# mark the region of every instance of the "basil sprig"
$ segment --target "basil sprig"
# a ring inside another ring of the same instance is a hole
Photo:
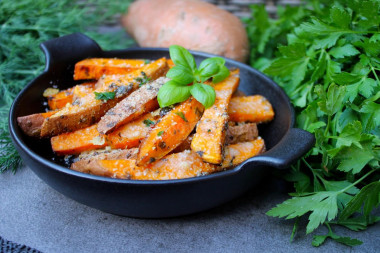
[[[164,107],[184,101],[192,95],[197,100],[207,108],[211,107],[215,102],[215,91],[213,87],[204,83],[206,81],[212,78],[212,82],[215,83],[222,81],[229,76],[230,73],[228,69],[225,65],[225,60],[220,57],[214,57],[203,60],[197,69],[197,66],[194,57],[183,47],[176,45],[172,45],[169,49],[171,59],[174,61],[175,66],[169,70],[166,76],[171,79],[161,87],[158,93],[158,100],[160,107]]]

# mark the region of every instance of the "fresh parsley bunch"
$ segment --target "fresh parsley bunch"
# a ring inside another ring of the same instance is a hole
[[[221,81],[228,77],[230,73],[228,69],[225,65],[225,60],[220,57],[214,57],[206,59],[200,63],[200,65],[198,69],[194,58],[184,47],[176,45],[172,45],[169,49],[170,56],[175,65],[175,66],[168,71],[167,76],[172,79],[163,85],[160,89],[157,97],[160,107],[164,107],[184,101],[192,95],[197,100],[207,108],[211,107],[215,101],[215,91],[213,87],[204,83],[211,78],[213,83],[216,83]]]
[[[309,214],[306,232],[311,233],[322,224],[326,225],[329,231],[327,235],[315,235],[311,245],[319,246],[328,238],[350,246],[361,245],[361,241],[347,237],[341,237],[332,232],[331,225],[340,225],[355,231],[359,231],[380,220],[373,212],[380,204],[380,65],[380,2],[376,0],[339,0],[333,1],[306,1],[304,6],[279,8],[278,19],[270,19],[262,7],[252,7],[256,18],[246,20],[252,48],[251,64],[267,73],[286,91],[295,107],[297,115],[296,126],[315,134],[317,142],[314,148],[291,169],[290,173],[285,176],[286,181],[294,182],[295,192],[290,194],[292,198],[270,210],[267,214],[276,217],[297,218],[292,236],[297,229],[298,218]],[[284,45],[275,45],[273,41]]]

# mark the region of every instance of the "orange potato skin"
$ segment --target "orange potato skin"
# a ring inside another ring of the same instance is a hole
[[[41,127],[45,119],[57,112],[55,111],[48,111],[50,112],[32,114],[26,116],[18,117],[17,120],[19,126],[23,131],[23,132],[29,136],[36,137],[40,137]]]
[[[231,100],[230,105],[228,109],[228,113],[231,121],[238,122],[249,122],[258,123],[265,122],[273,120],[274,116],[274,112],[272,106],[268,100],[264,97],[260,95],[255,95],[253,96],[247,96],[233,97]]]
[[[145,65],[145,60],[127,59],[102,58],[101,58],[89,58],[91,59],[86,59],[79,62],[75,64],[74,75],[74,80],[89,79],[95,79],[97,80],[104,75],[122,74],[126,74],[130,72],[140,68]]]
[[[122,23],[126,28],[128,32],[137,42],[142,47],[168,47],[171,45],[180,45],[188,49],[210,53],[223,56],[244,62],[248,59],[249,51],[249,46],[247,33],[241,20],[227,11],[221,9],[214,5],[203,1],[185,0],[141,0],[133,2],[128,9],[128,13],[123,16]]]

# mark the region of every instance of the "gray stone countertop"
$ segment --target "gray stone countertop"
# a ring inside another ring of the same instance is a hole
[[[328,240],[325,244],[318,248],[311,246],[312,235],[305,235],[304,227],[298,232],[293,243],[289,242],[290,236],[293,226],[293,221],[269,217],[265,214],[269,209],[287,198],[287,190],[282,182],[269,177],[260,185],[252,189],[242,196],[226,204],[204,212],[183,217],[166,219],[141,219],[122,217],[105,213],[78,203],[66,197],[52,189],[35,175],[29,168],[25,167],[14,175],[10,173],[0,174],[0,236],[7,240],[26,245],[44,252],[189,252],[377,252],[380,244],[380,224],[371,227],[365,231],[358,233],[337,227],[333,230],[340,235],[354,237],[364,241],[363,245],[352,248]],[[326,228],[322,227],[317,230],[315,234],[326,234]],[[306,220],[301,221],[304,225]]]

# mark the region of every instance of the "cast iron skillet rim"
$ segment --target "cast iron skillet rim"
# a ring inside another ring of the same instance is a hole
[[[15,108],[23,94],[42,76],[49,72],[49,66],[47,63],[45,70],[28,84],[23,89],[16,97],[11,107],[9,115],[9,123],[10,133],[17,144],[28,155],[34,160],[46,166],[68,175],[90,180],[121,184],[144,185],[180,184],[204,181],[225,177],[238,173],[247,163],[250,163],[253,158],[248,159],[237,166],[231,169],[203,176],[182,179],[166,180],[131,180],[111,178],[104,177],[78,172],[57,164],[41,157],[32,150],[26,146],[26,144],[21,140],[16,132],[16,128],[18,127],[15,115]],[[291,119],[290,124],[283,138],[274,146],[270,149],[273,149],[282,144],[281,141],[289,132],[293,128],[295,119],[294,110],[290,103],[289,99],[281,88],[271,79],[264,74],[253,68],[245,64],[226,58],[226,63],[230,63],[241,69],[246,69],[247,71],[251,71],[273,85],[273,89],[279,92],[286,100],[286,106],[290,107]],[[131,48],[127,49],[122,49],[106,51],[101,50],[102,53],[124,53],[140,51],[146,51],[151,52],[155,51],[168,52],[168,48]],[[211,54],[190,50],[191,53],[195,55],[208,58],[217,56]],[[46,63],[50,62],[49,56],[45,51],[46,59]]]

